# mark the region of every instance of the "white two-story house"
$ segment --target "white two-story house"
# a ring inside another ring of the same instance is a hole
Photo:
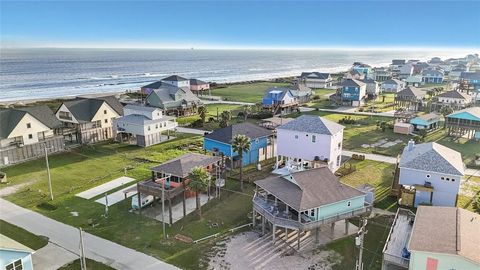
[[[340,125],[336,123],[321,117],[309,115],[303,115],[277,128],[277,167],[283,162],[280,160],[287,160],[285,165],[298,166],[296,169],[300,170],[306,167],[314,167],[314,163],[318,162],[322,162],[328,165],[329,169],[334,172],[338,169],[341,163],[341,157],[344,126]]]
[[[64,127],[63,133],[66,139],[80,143],[89,143],[101,141],[113,138],[113,132],[112,127],[113,119],[120,117],[123,113],[123,107],[119,101],[113,96],[106,96],[108,97],[88,98],[77,98],[73,100],[64,102],[58,109],[55,114],[58,119],[63,123]]]
[[[117,141],[134,143],[135,144],[143,147],[147,147],[164,141],[169,139],[169,131],[173,130],[177,127],[177,123],[174,117],[164,115],[163,111],[159,108],[136,105],[126,105],[124,108],[124,116],[114,119],[113,123],[115,138]]]
[[[413,204],[415,207],[421,204],[429,204],[439,206],[455,206],[457,201],[457,197],[460,187],[461,181],[465,173],[465,166],[460,153],[435,142],[426,143],[415,145],[412,139],[405,148],[398,165],[399,173],[399,182],[401,193],[411,193],[413,196]],[[402,194],[402,198],[405,198]]]

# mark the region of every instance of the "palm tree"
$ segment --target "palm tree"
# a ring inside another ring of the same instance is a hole
[[[188,177],[189,180],[188,187],[195,192],[196,202],[196,209],[198,209],[199,217],[201,220],[202,218],[202,214],[199,193],[206,190],[206,188],[210,179],[210,176],[206,169],[202,167],[194,167],[190,173]]]
[[[246,107],[245,105],[243,109],[244,121],[246,121],[248,117],[252,112],[252,107],[247,105]]]
[[[206,123],[205,122],[207,112],[208,112],[206,107],[204,106],[202,106],[198,108],[198,113],[202,121],[202,124]]]
[[[232,147],[233,151],[239,154],[240,160],[240,185],[242,192],[243,190],[243,154],[250,151],[250,140],[247,136],[240,134],[236,134],[232,141]]]
[[[228,126],[232,116],[230,111],[223,111],[220,116],[220,122],[219,124],[221,128],[227,127]]]

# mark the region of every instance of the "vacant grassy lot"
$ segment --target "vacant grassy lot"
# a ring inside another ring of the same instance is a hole
[[[87,270],[114,270],[114,268],[112,268],[104,264],[87,258],[86,260]],[[78,259],[71,263],[60,268],[57,270],[82,270],[80,264],[80,260]]]
[[[222,96],[225,100],[246,102],[259,103],[262,101],[262,97],[268,88],[277,86],[277,87],[289,85],[284,83],[266,82],[258,82],[254,83],[236,84],[221,88],[212,89],[211,93],[215,96]]]
[[[391,211],[396,211],[397,208],[396,199],[390,196],[390,191],[393,179],[395,169],[395,165],[386,163],[368,160],[361,161],[351,160],[344,166],[348,167],[350,164],[356,168],[356,171],[350,174],[341,177],[341,182],[342,182],[354,187],[358,187],[364,184],[368,184],[375,187],[375,202],[374,206],[380,208]]]
[[[21,228],[7,222],[3,220],[0,220],[0,234],[4,235],[30,248],[34,250],[38,250],[48,244],[48,238],[36,235],[29,232]]]

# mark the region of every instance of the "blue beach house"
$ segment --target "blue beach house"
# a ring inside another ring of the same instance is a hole
[[[414,128],[414,131],[422,130],[423,129],[428,131],[432,131],[435,130],[441,126],[439,124],[440,120],[440,116],[436,114],[432,113],[430,114],[421,115],[410,120],[410,124],[412,124]]]
[[[364,102],[366,94],[366,85],[364,82],[354,79],[346,79],[340,84],[341,88],[341,99],[343,104],[345,105],[352,106],[357,106],[355,107],[361,106]]]
[[[32,258],[31,256],[34,252],[33,250],[1,234],[0,235],[0,269],[5,269],[9,270],[12,269],[33,270]]]
[[[266,109],[271,110],[274,114],[279,113],[290,113],[298,104],[295,96],[290,88],[284,87],[276,88],[278,87],[274,87],[268,89],[262,99],[262,106]]]
[[[432,69],[422,70],[422,82],[426,84],[442,84],[443,82],[444,73],[440,71]]]
[[[268,158],[273,157],[274,148],[273,141],[273,132],[267,129],[251,123],[246,122],[244,123],[237,124],[216,130],[204,136],[204,149],[215,154],[224,154],[227,158],[227,166],[235,168],[239,166],[239,154],[233,151],[231,143],[234,137],[239,134],[247,136],[250,140],[250,151],[243,154],[243,165],[253,164]]]

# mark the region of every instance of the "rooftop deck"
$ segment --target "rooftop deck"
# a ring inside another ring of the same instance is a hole
[[[406,268],[410,267],[409,266],[409,258],[402,256],[403,250],[407,245],[412,231],[413,226],[413,222],[415,215],[410,211],[405,209],[399,208],[397,211],[394,222],[392,226],[383,251],[383,257],[384,265],[392,264],[398,266]]]

